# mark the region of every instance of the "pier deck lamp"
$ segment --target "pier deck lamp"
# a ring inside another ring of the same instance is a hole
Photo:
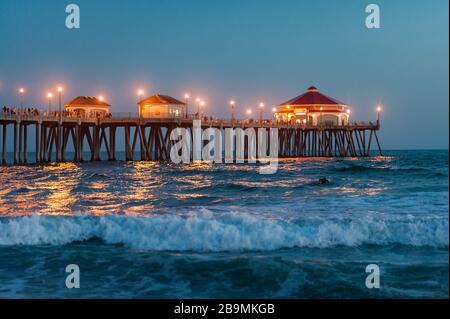
[[[21,109],[23,109],[24,100],[25,90],[24,88],[20,88],[19,91],[19,100]]]
[[[260,113],[260,124],[262,124],[263,120],[263,115],[264,103],[261,102],[259,105]]]
[[[199,108],[199,118],[200,116],[200,112],[204,113],[203,112],[203,108],[205,104],[205,102],[204,101],[200,101],[199,106],[202,108]]]
[[[231,111],[231,121],[233,124],[234,120],[234,115],[235,101],[233,100],[230,101]]]
[[[197,118],[201,117],[200,116],[200,104],[201,100],[198,96],[198,98],[196,98],[197,110]]]
[[[62,94],[63,88],[60,86],[58,86],[57,91],[58,91],[59,103],[59,115],[61,118],[62,110]]]
[[[51,103],[53,95],[50,91],[47,95],[48,101],[48,112],[50,116],[51,110]]]
[[[189,96],[190,98],[189,94],[186,93],[184,96],[185,100],[185,117],[188,118],[188,108]]]
[[[144,90],[142,89],[138,89],[137,93],[139,98],[138,109],[138,115],[140,119],[141,117],[141,107],[140,102],[141,102],[143,98]]]
[[[376,109],[377,113],[377,123],[379,126],[380,120],[380,113],[382,109],[380,105],[378,105]]]

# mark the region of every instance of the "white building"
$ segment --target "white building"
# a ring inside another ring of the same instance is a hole
[[[139,112],[139,116],[143,118],[181,118],[185,117],[185,110],[186,104],[172,97],[165,95],[156,94],[140,101],[138,104]]]

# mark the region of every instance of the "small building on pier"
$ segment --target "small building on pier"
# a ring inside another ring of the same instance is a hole
[[[96,97],[82,96],[78,96],[64,105],[67,112],[78,115],[84,117],[105,117],[109,112],[111,105],[100,99]]]
[[[277,122],[280,123],[296,123],[314,125],[347,125],[349,122],[350,111],[347,105],[318,91],[316,87],[310,86],[306,92],[279,105],[278,111],[274,114]]]
[[[143,118],[182,118],[185,116],[185,112],[186,104],[170,96],[158,94],[156,94],[138,102],[139,116]]]

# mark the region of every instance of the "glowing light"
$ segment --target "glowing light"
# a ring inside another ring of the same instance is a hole
[[[230,103],[230,105],[235,105],[235,101],[233,100],[231,100]]]
[[[264,106],[264,103],[260,103],[259,106],[261,108],[265,107]]]
[[[247,112],[247,114],[250,114],[248,115],[252,114],[252,110],[250,109],[248,109]]]
[[[185,99],[189,99],[189,94],[186,94],[184,95]]]
[[[350,108],[349,110],[348,108],[346,112],[348,113],[346,114],[348,114],[352,113],[351,112]]]
[[[200,106],[204,106],[205,104],[205,102],[204,101],[200,101]]]
[[[144,93],[145,92],[141,89],[140,88],[137,92],[139,96],[142,96]]]
[[[25,89],[24,88],[20,88],[19,91],[19,93],[23,94],[25,91]]]
[[[62,92],[63,90],[63,89],[60,85],[57,89],[58,92]]]
[[[277,108],[273,107],[275,108],[272,108],[272,111],[275,112],[277,111]]]
[[[320,107],[320,111],[323,111],[323,107]]]
[[[290,109],[290,105],[287,105],[287,109]]]
[[[104,97],[100,95],[98,98],[99,101],[103,101],[104,99]]]
[[[47,96],[50,100],[51,99],[53,95],[51,94],[53,93],[48,93]]]
[[[199,103],[201,102],[201,99],[200,98],[196,98],[196,102]]]
[[[376,110],[378,111],[376,112],[380,112],[381,110],[381,106],[378,106]]]

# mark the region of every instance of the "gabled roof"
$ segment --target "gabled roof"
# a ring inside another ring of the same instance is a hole
[[[69,107],[73,105],[82,105],[91,106],[93,105],[105,107],[110,107],[111,105],[105,102],[100,100],[96,97],[83,96],[79,96],[64,104],[65,107]]]
[[[158,94],[156,94],[140,101],[138,104],[164,104],[181,105],[185,105],[185,103],[178,100],[170,96]]]
[[[327,96],[319,92],[315,86],[309,87],[307,92],[292,99],[281,104],[279,106],[290,105],[344,105],[346,104]]]

